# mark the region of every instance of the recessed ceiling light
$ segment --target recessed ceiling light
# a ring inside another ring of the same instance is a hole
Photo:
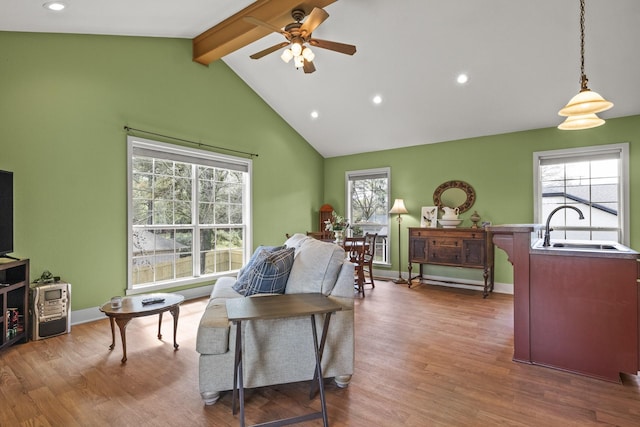
[[[457,82],[460,84],[464,84],[468,82],[468,75],[464,73],[462,73],[457,76]]]
[[[382,100],[382,99],[381,95],[376,95],[372,98],[372,102],[375,104],[381,104]]]
[[[66,6],[64,3],[60,2],[48,2],[43,4],[43,7],[50,10],[55,11],[62,11]]]
[[[320,116],[319,115],[318,111],[315,110],[311,112],[310,115],[312,119],[316,119]]]

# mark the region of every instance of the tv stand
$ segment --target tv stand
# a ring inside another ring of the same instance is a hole
[[[10,346],[18,342],[27,342],[28,338],[29,316],[29,259],[4,261],[0,258],[0,350]]]
[[[17,261],[21,260],[19,259],[21,258],[14,257],[10,255],[4,254],[6,255],[1,255],[0,258],[5,258]]]

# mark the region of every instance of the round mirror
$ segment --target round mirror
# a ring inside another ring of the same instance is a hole
[[[434,204],[440,208],[445,206],[459,209],[459,213],[463,213],[471,208],[475,201],[475,192],[471,186],[467,183],[462,181],[448,181],[437,187],[433,195]]]

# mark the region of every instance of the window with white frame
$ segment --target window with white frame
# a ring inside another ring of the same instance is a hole
[[[389,264],[389,241],[388,236],[389,224],[390,168],[375,169],[346,172],[347,213],[352,235],[357,236],[369,233],[377,233],[374,263],[383,264]]]
[[[585,219],[580,221],[578,213],[571,209],[562,209],[553,215],[550,224],[553,229],[550,239],[607,240],[628,244],[629,235],[628,216],[629,187],[628,182],[628,143],[539,152],[534,153],[534,200],[535,210],[534,219],[536,223],[545,224],[549,215],[558,207],[568,205],[579,209],[583,214]]]
[[[128,136],[128,290],[152,290],[199,282],[204,278],[213,278],[239,269],[243,265],[250,246],[250,202],[251,160]]]

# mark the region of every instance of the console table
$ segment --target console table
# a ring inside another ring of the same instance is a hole
[[[325,296],[319,293],[309,293],[307,294],[291,294],[229,299],[226,303],[228,320],[236,324],[236,336],[232,407],[233,414],[237,414],[236,401],[238,397],[240,404],[240,426],[244,427],[245,423],[244,408],[244,392],[242,362],[242,338],[241,327],[242,321],[251,320],[257,321],[261,320],[305,316],[310,316],[316,365],[312,386],[311,396],[313,396],[315,389],[314,385],[317,380],[321,403],[321,411],[305,415],[263,423],[259,426],[281,426],[322,417],[324,426],[328,426],[328,422],[321,364],[321,360],[331,316],[334,312],[340,311],[342,307]],[[315,314],[325,314],[322,335],[318,345]]]
[[[409,288],[415,278],[423,281],[423,265],[427,264],[456,267],[482,269],[484,278],[483,297],[485,298],[493,291],[494,283],[494,248],[490,232],[480,228],[409,228]],[[419,275],[411,277],[412,263],[419,263]],[[438,282],[451,283],[459,283],[454,281],[447,281],[433,280]]]

